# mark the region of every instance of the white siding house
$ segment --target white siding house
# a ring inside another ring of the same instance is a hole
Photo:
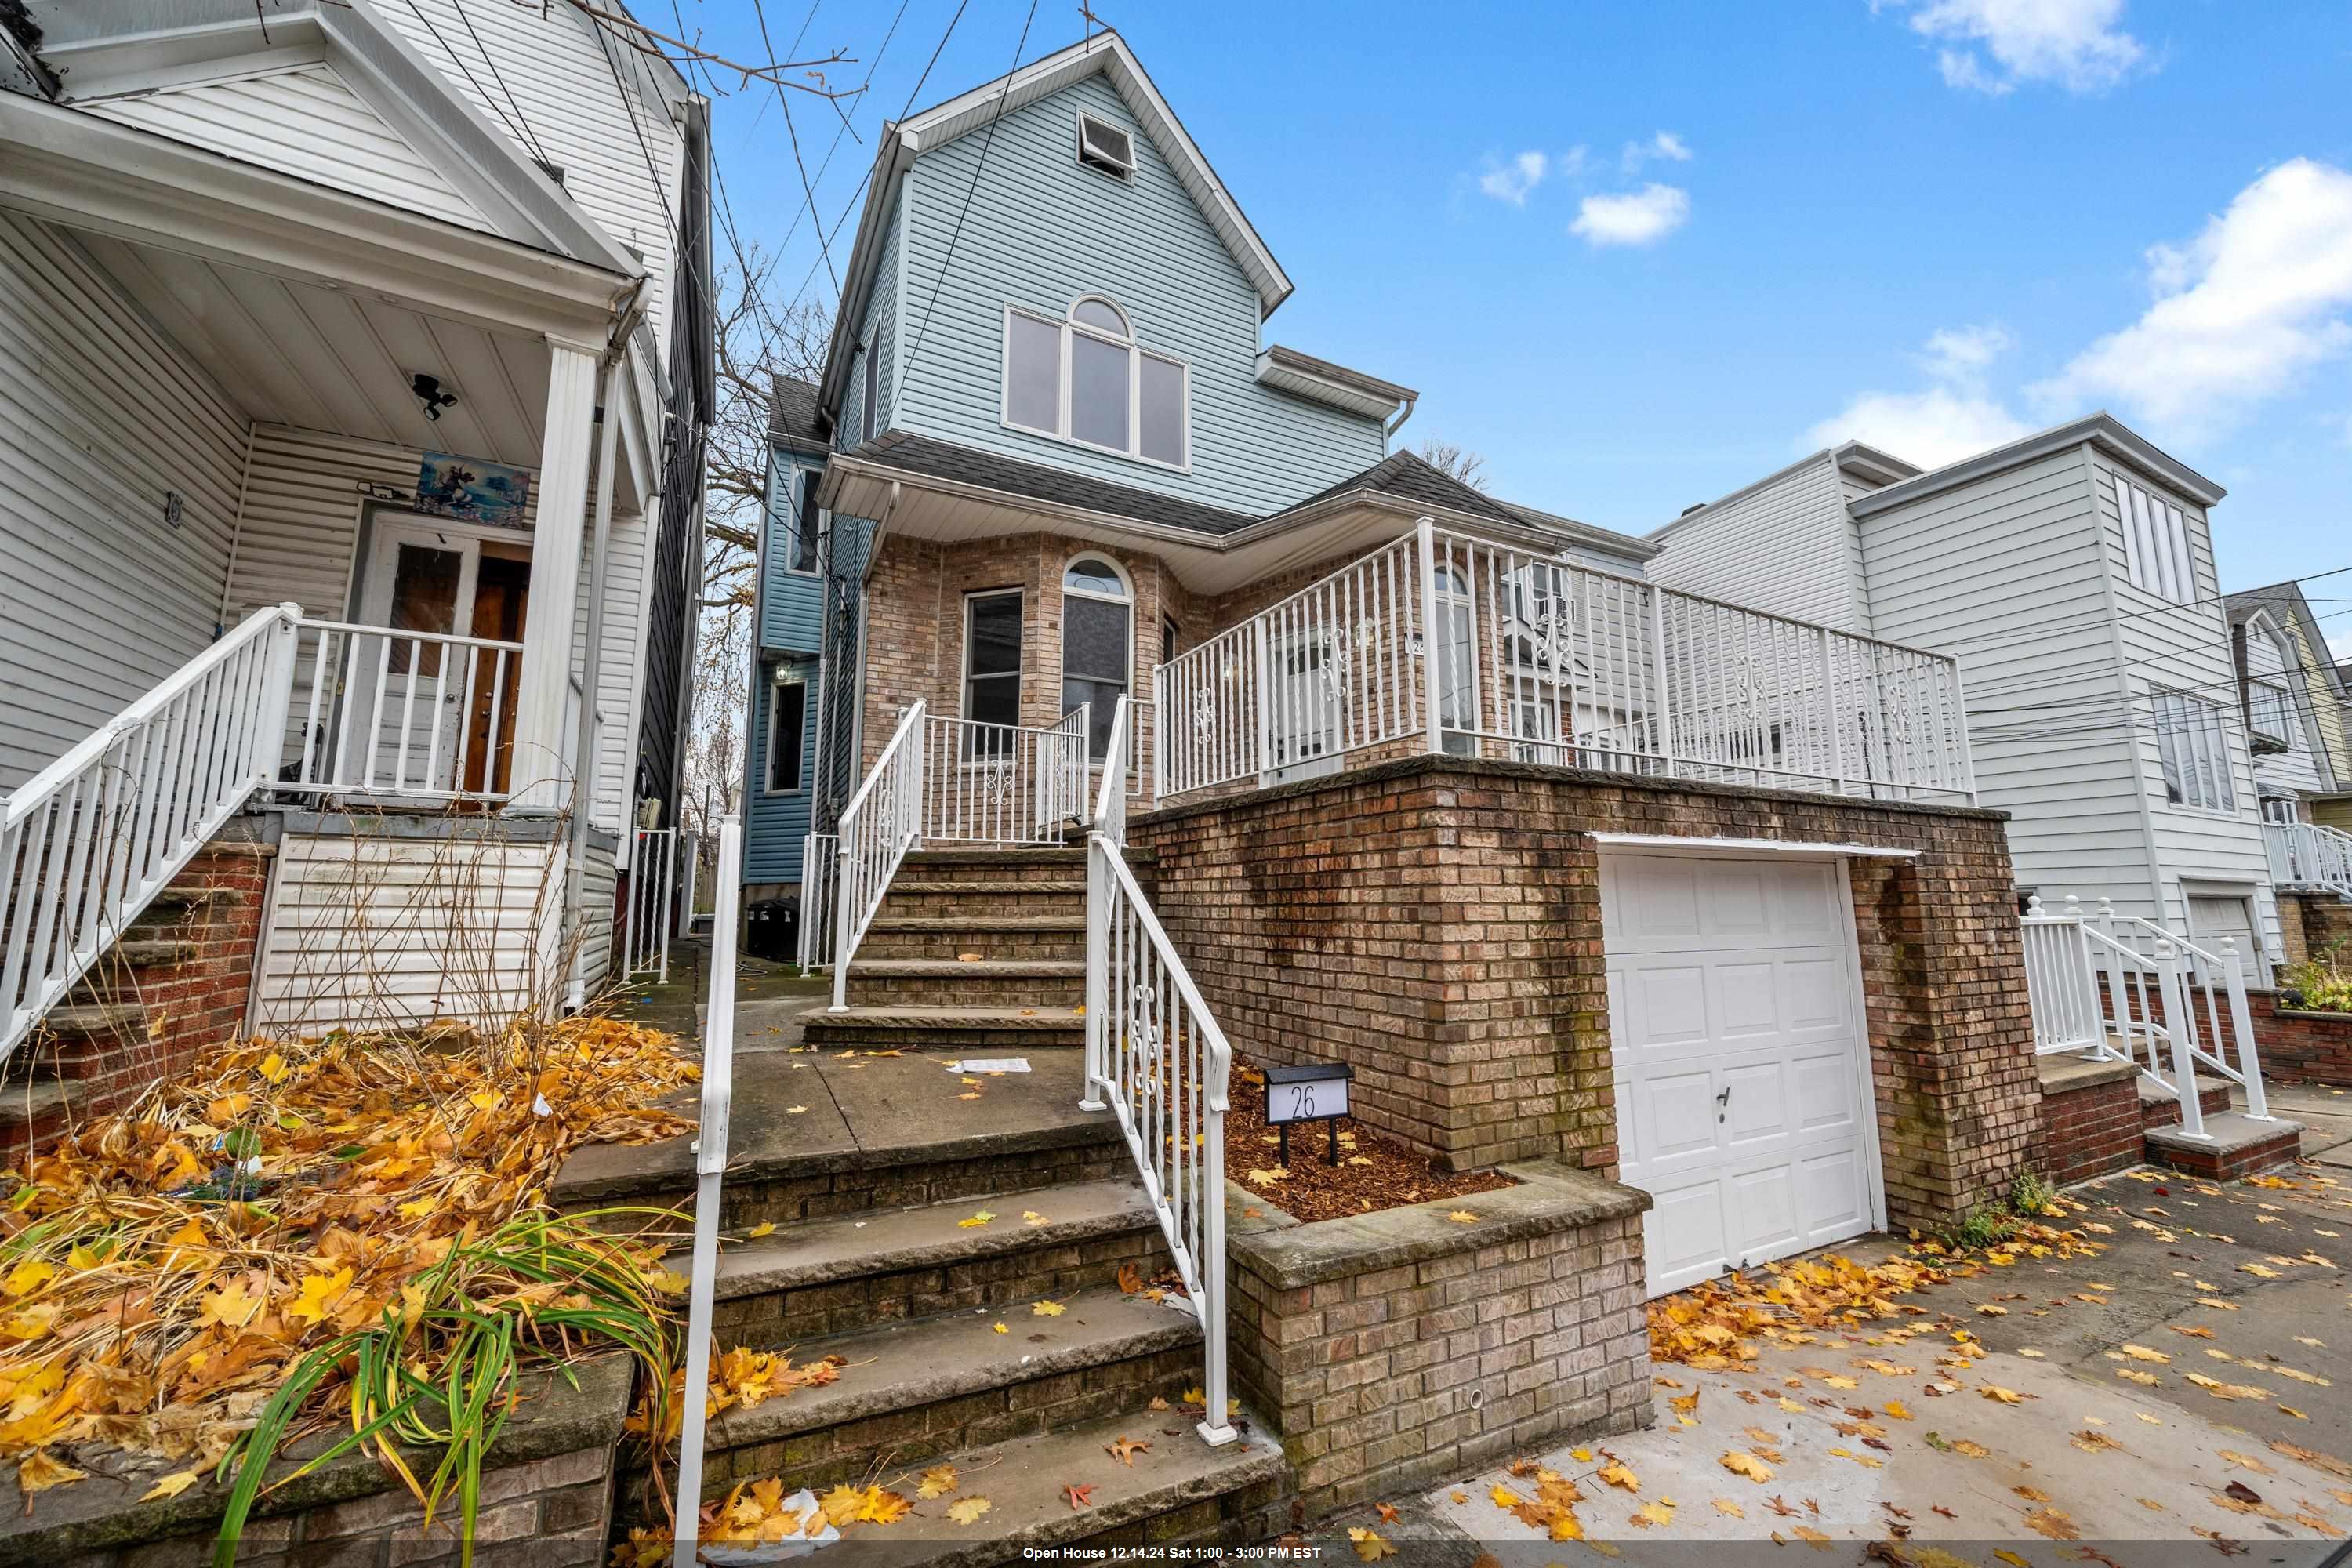
[[[677,631],[651,626],[656,531],[692,522],[700,489],[677,477],[672,338],[708,332],[708,303],[675,279],[709,274],[691,238],[707,109],[665,61],[623,44],[577,8],[367,1],[267,8],[230,0],[38,5],[40,66],[0,84],[0,792],[11,792],[0,875],[23,918],[76,815],[77,770],[97,769],[130,796],[189,786],[161,768],[127,775],[107,739],[193,667],[203,719],[184,725],[205,789],[187,822],[245,811],[278,847],[254,1022],[303,1029],[448,1011],[460,994],[483,1016],[580,996],[603,982],[647,736],[678,721],[645,710],[648,652]],[[44,954],[7,952],[1,1052],[42,997]],[[164,845],[91,930],[119,930],[189,845]],[[428,873],[480,890],[445,897],[438,939],[409,918]],[[436,500],[427,477],[463,470],[462,504]],[[264,737],[253,756],[207,754],[247,732]],[[200,672],[264,668],[277,685]]]
[[[1666,547],[1648,566],[1652,579],[1685,591],[1731,596],[1958,657],[1966,686],[1970,746],[1980,800],[2011,814],[2010,839],[2021,890],[2097,900],[2200,939],[2260,934],[2260,948],[2275,960],[2279,942],[2247,737],[2234,693],[2230,630],[2218,587],[2206,510],[2223,491],[2103,413],[1928,472],[1855,443],[1819,453],[1665,525],[1649,537]]]

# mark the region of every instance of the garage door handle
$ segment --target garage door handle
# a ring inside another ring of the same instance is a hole
[[[1730,1086],[1727,1084],[1715,1097],[1719,1107],[1727,1106],[1727,1101],[1730,1091]]]

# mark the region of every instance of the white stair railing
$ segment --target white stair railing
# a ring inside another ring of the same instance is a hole
[[[9,1054],[254,790],[277,770],[294,661],[298,605],[261,609],[7,797],[0,823],[0,1059]]]
[[[1068,826],[1083,817],[1090,706],[1083,703],[1049,728],[1003,725],[935,715],[928,717],[920,737],[926,753],[919,832],[926,840],[990,844],[1060,844]]]
[[[1204,1417],[1197,1429],[1211,1446],[1231,1442],[1238,1436],[1230,1420],[1226,1314],[1223,1122],[1229,1105],[1231,1047],[1124,860],[1129,700],[1120,698],[1088,835],[1085,1109],[1113,1110],[1204,1336]]]
[[[847,1012],[846,990],[849,964],[908,850],[921,840],[924,789],[926,705],[919,700],[903,711],[899,723],[837,824],[833,997],[830,1011]]]
[[[2352,834],[2319,824],[2264,822],[2263,834],[2274,885],[2321,888],[2352,899]]]
[[[2239,1085],[2245,1094],[2249,1117],[2269,1121],[2266,1092],[2246,988],[2246,962],[2227,936],[2208,948],[2144,917],[2116,915],[2110,900],[2101,898],[2097,913],[2084,925],[2104,994],[2105,1027],[2146,1077],[2174,1093],[2181,1107],[2185,1131],[2202,1136],[2202,1116],[2195,1089],[2196,1074],[2203,1069]]]
[[[2037,1053],[2047,1054],[2090,1049],[2102,1058],[2112,1054],[2101,1008],[2097,979],[2089,938],[2075,899],[2069,899],[2066,913],[2048,914],[2039,896],[2034,894],[2020,924]]]

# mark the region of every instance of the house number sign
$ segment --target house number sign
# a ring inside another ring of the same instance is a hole
[[[1339,1162],[1337,1119],[1349,1115],[1352,1068],[1337,1063],[1306,1063],[1265,1068],[1266,1123],[1280,1130],[1280,1161],[1286,1165],[1289,1160],[1288,1128],[1294,1122],[1323,1121],[1326,1126],[1328,1150],[1326,1163],[1335,1166]]]

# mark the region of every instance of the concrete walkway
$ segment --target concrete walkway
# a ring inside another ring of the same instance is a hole
[[[2269,1108],[2273,1115],[2301,1122],[2305,1129],[2301,1142],[2301,1157],[2330,1171],[2346,1173],[2344,1179],[2352,1184],[2352,1090],[2316,1085],[2266,1085]],[[2233,1107],[2244,1110],[2243,1093],[2233,1092]]]
[[[1759,1363],[1735,1373],[1656,1365],[1656,1425],[1634,1435],[1526,1457],[1577,1483],[1582,1528],[1630,1563],[1689,1563],[1699,1542],[1741,1542],[1748,1552],[1819,1547],[1827,1562],[1894,1561],[1932,1565],[2079,1563],[2091,1544],[2122,1563],[2206,1563],[2246,1546],[2253,1563],[2318,1565],[2352,1528],[2352,1181],[2320,1164],[2288,1173],[2293,1189],[2213,1184],[2146,1171],[2074,1189],[2087,1209],[2068,1220],[2106,1246],[2103,1254],[2064,1260],[2030,1258],[1906,1299],[1931,1331],[1894,1339],[1894,1321],[1764,1351]],[[1493,1488],[1531,1498],[1537,1479],[1499,1467],[1412,1497],[1383,1531],[1416,1557],[1467,1563],[1483,1551],[1508,1565],[1576,1563],[1590,1546],[1553,1542],[1496,1503]],[[2323,1089],[2273,1105],[2347,1149],[2352,1110]],[[1865,1259],[1890,1255],[1900,1244],[1883,1237],[1835,1249]],[[1759,1482],[1724,1468],[1726,1454],[1753,1456],[1770,1474]],[[1611,1461],[1621,1462],[1638,1492],[1599,1479]],[[1369,1511],[1339,1525],[1378,1523]],[[1928,1542],[1954,1556],[1921,1555]]]

